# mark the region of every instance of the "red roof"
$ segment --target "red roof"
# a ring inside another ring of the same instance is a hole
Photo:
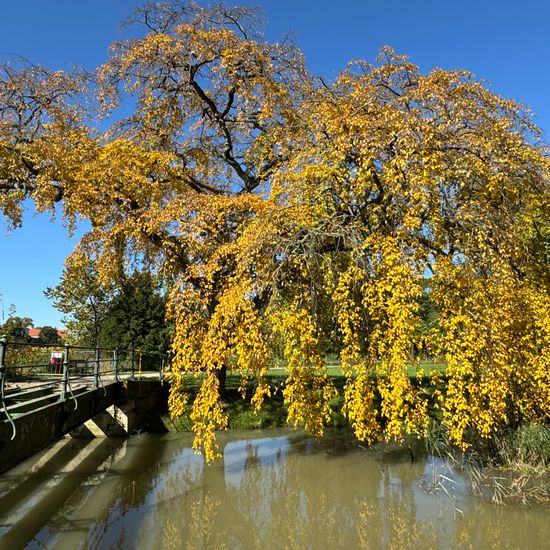
[[[32,338],[39,338],[41,333],[42,327],[37,327],[39,328],[32,328],[28,329],[28,336]],[[66,338],[68,335],[67,331],[63,329],[56,329],[57,333],[60,338]]]

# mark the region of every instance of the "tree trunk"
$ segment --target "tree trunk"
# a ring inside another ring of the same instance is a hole
[[[223,398],[226,396],[226,384],[227,370],[227,366],[223,366],[223,367],[214,371],[216,377],[218,381],[219,387],[218,389],[220,397]]]

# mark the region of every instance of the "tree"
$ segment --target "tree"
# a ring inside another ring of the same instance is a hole
[[[214,430],[227,424],[218,393],[225,369],[260,379],[253,401],[259,406],[269,391],[263,379],[274,349],[282,345],[288,364],[285,398],[290,421],[320,436],[329,417],[334,389],[321,357],[324,342],[333,340],[347,377],[343,408],[359,439],[400,438],[406,433],[423,433],[427,424],[427,403],[405,375],[411,347],[419,344],[447,357],[448,386],[441,409],[451,440],[466,447],[469,432],[486,438],[511,422],[548,419],[550,408],[550,278],[546,250],[550,214],[549,161],[546,149],[538,143],[540,134],[520,105],[496,96],[465,71],[434,70],[426,75],[404,57],[384,48],[376,64],[353,63],[331,85],[306,73],[300,51],[288,42],[272,45],[259,39],[256,13],[245,8],[206,7],[175,2],[141,7],[133,18],[146,34],[116,45],[109,60],[93,75],[59,73],[35,66],[5,66],[0,88],[0,204],[13,225],[19,224],[21,201],[29,196],[42,211],[61,201],[64,221],[71,227],[79,217],[90,220],[92,229],[80,242],[73,258],[80,262],[94,261],[101,285],[121,280],[137,265],[169,284],[168,312],[174,323],[174,357],[170,404],[175,415],[183,409],[185,373],[206,373],[193,407],[197,447],[204,446],[208,458],[215,456]],[[427,272],[431,272],[430,298],[439,313],[439,324],[427,336],[419,309]],[[87,109],[92,95],[105,115],[130,112],[106,131]]]
[[[46,289],[44,294],[53,301],[55,307],[65,315],[63,321],[69,333],[69,337],[75,344],[93,346],[102,346],[102,330],[113,295],[113,284],[111,283],[105,286],[100,283],[99,276],[92,263],[81,254],[75,253],[68,259],[60,282],[57,286]]]
[[[65,314],[64,322],[74,343],[87,346],[96,346],[129,350],[134,348],[144,352],[167,353],[170,341],[169,330],[165,317],[166,301],[149,272],[135,272],[105,286],[101,284],[98,273],[93,263],[76,253],[68,261],[60,282],[57,286],[46,290],[45,295],[53,300],[55,307]]]
[[[102,342],[105,347],[117,347],[128,350],[133,349],[148,353],[166,354],[169,350],[170,342],[170,328],[166,322],[166,301],[149,274],[136,272],[127,277],[108,305],[102,329]]]
[[[0,327],[0,335],[6,335],[9,340],[20,342],[28,342],[28,329],[34,326],[33,320],[30,318],[16,316],[15,306],[10,306],[9,316],[6,320]]]
[[[43,326],[40,331],[40,342],[44,344],[60,344],[60,339],[57,329],[53,327],[49,326]]]

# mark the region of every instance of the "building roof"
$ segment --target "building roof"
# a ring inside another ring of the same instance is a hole
[[[31,328],[27,329],[28,331],[28,336],[31,338],[39,338],[41,333],[42,327],[37,327],[35,328]],[[63,329],[56,329],[58,334],[59,338],[66,338],[68,335],[67,331]]]

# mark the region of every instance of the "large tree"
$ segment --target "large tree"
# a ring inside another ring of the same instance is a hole
[[[148,353],[152,352],[166,354],[170,344],[170,327],[165,318],[166,303],[165,292],[160,288],[152,275],[148,271],[124,274],[117,281],[109,281],[107,285],[101,283],[99,275],[92,262],[84,258],[79,254],[74,254],[69,258],[59,284],[46,290],[45,295],[53,300],[54,306],[66,315],[63,320],[68,330],[70,342],[83,346],[95,346],[125,350],[133,349]]]
[[[146,268],[169,284],[168,310],[174,324],[171,408],[176,415],[184,407],[183,384],[185,373],[207,372],[192,409],[198,444],[214,457],[213,430],[227,424],[219,398],[219,375],[227,369],[260,379],[253,401],[259,405],[269,390],[262,380],[275,349],[283,348],[290,370],[284,393],[290,420],[319,435],[329,417],[334,390],[320,355],[328,340],[339,350],[347,378],[343,408],[360,440],[424,432],[427,422],[427,403],[405,375],[410,349],[416,345],[447,356],[448,386],[440,406],[452,440],[465,446],[468,432],[486,437],[514,421],[548,419],[550,407],[550,380],[549,161],[546,149],[537,143],[540,134],[520,105],[497,96],[464,71],[433,70],[426,75],[406,59],[385,48],[376,64],[353,63],[331,84],[307,75],[300,52],[288,42],[270,44],[259,38],[256,13],[244,8],[203,8],[193,3],[148,4],[137,11],[134,20],[143,30],[142,36],[114,45],[109,60],[92,75],[60,73],[34,66],[4,66],[0,92],[0,206],[15,226],[20,222],[21,201],[30,196],[41,211],[62,203],[62,215],[70,229],[80,217],[90,220],[92,228],[77,246],[75,263],[93,261],[103,285],[125,276],[133,267]],[[420,307],[429,276],[429,298],[439,314],[439,323],[426,332]],[[108,129],[94,118],[96,111],[118,121]]]

